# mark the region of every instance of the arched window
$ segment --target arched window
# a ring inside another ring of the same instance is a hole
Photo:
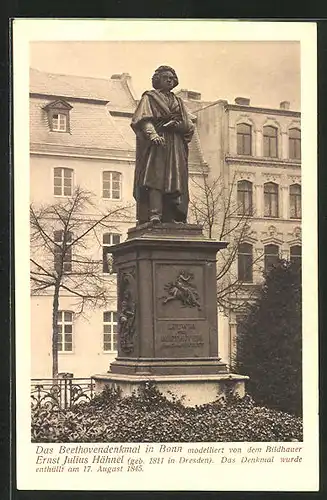
[[[301,159],[301,130],[297,128],[293,128],[289,130],[289,157],[292,159]]]
[[[269,244],[264,246],[264,269],[265,273],[267,273],[271,270],[272,266],[276,265],[278,261],[279,255],[279,247],[273,244]]]
[[[237,154],[244,155],[251,155],[251,126],[247,124],[243,123],[237,125]]]
[[[121,178],[122,176],[120,172],[110,171],[103,171],[103,198],[118,200],[121,199],[121,190],[122,182]]]
[[[54,196],[71,196],[73,188],[73,169],[60,167],[56,167],[54,170]]]
[[[290,247],[290,262],[299,267],[301,267],[302,253],[302,249],[300,245],[295,245]]]
[[[278,217],[278,185],[272,182],[268,182],[264,184],[264,216],[267,217]]]
[[[301,186],[298,184],[292,184],[294,185],[290,185],[289,191],[290,199],[290,218],[301,218]]]
[[[237,200],[238,206],[237,215],[253,215],[252,195],[253,187],[251,182],[246,180],[242,180],[237,182]]]
[[[238,279],[245,282],[253,282],[253,271],[252,267],[253,261],[253,248],[251,244],[245,243],[241,243],[238,248]]]
[[[263,129],[263,155],[266,157],[277,157],[278,155],[277,133],[278,132],[276,127],[269,126],[265,126]]]

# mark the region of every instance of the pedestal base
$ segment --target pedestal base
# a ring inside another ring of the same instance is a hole
[[[104,375],[96,375],[93,377],[96,383],[95,391],[100,392],[106,387],[121,389],[123,397],[130,396],[133,392],[137,392],[138,388],[143,384],[147,382],[153,382],[161,393],[168,399],[172,400],[174,396],[182,399],[183,405],[192,407],[215,402],[219,396],[223,396],[228,391],[232,390],[234,394],[244,397],[245,393],[245,383],[248,377],[229,373],[210,375],[183,375],[175,376],[171,375],[159,376],[154,375],[150,376],[142,375],[126,375],[109,373]]]
[[[118,358],[110,364],[110,373],[118,374],[150,376],[173,375],[198,375],[200,376],[208,374],[214,375],[220,373],[226,373],[227,371],[226,364],[221,361],[220,358],[180,358],[182,359],[174,358],[148,358]]]

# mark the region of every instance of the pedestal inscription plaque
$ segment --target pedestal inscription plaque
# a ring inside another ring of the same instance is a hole
[[[155,353],[156,357],[168,358],[197,357],[202,357],[209,356],[209,344],[207,336],[204,336],[201,330],[201,326],[198,321],[192,323],[183,321],[181,322],[175,322],[172,320],[158,322],[156,326],[156,334]]]

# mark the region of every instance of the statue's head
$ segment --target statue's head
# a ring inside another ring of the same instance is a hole
[[[152,77],[152,85],[154,89],[171,90],[177,86],[179,82],[177,75],[175,71],[171,66],[162,66],[158,67],[155,71],[154,75]]]

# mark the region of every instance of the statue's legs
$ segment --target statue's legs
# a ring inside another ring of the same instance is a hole
[[[142,224],[149,221],[160,222],[186,222],[186,215],[179,208],[179,203],[180,199],[179,195],[174,193],[164,194],[160,190],[152,188],[144,188],[141,192],[137,204],[137,216],[138,224]]]
[[[150,221],[161,221],[162,219],[163,201],[163,196],[161,191],[159,190],[150,188],[149,191],[149,201]]]
[[[180,196],[176,193],[172,194],[167,194],[163,196],[163,219],[162,217],[163,222],[186,222],[186,216],[179,209],[179,204]]]

